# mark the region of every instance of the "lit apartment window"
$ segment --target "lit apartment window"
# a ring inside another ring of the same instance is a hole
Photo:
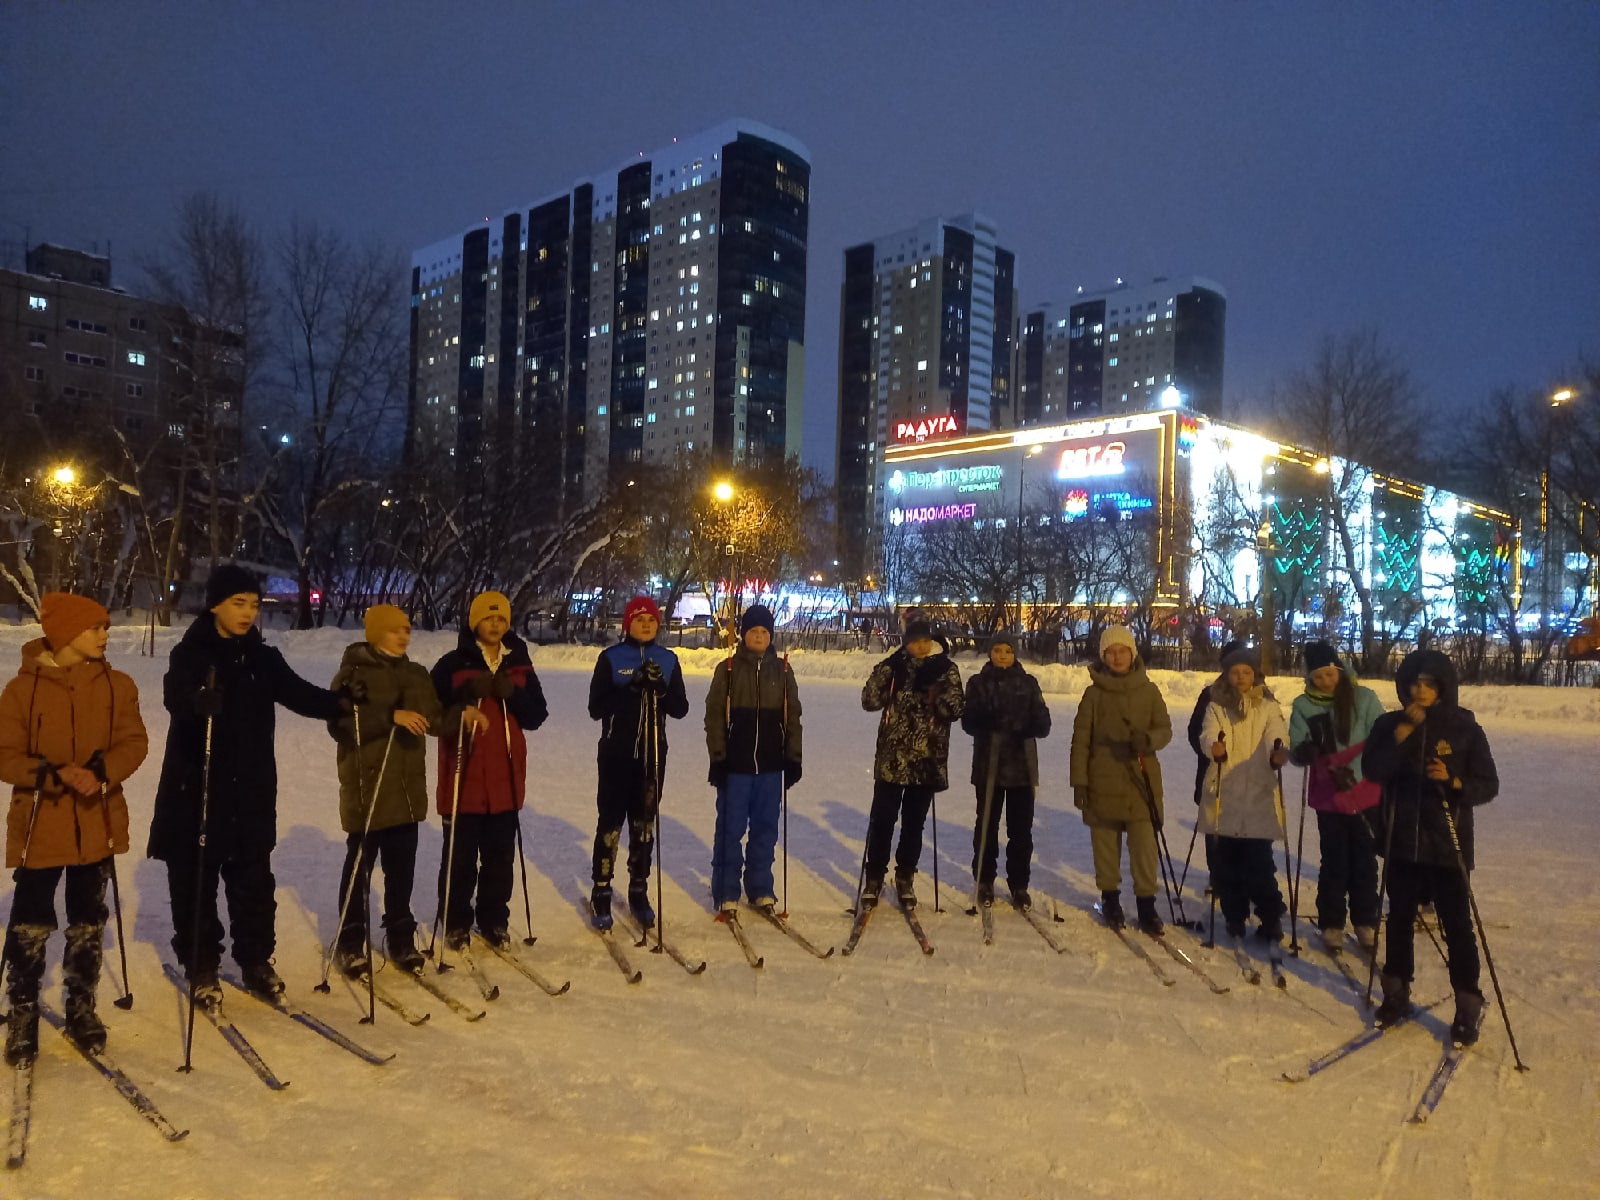
[[[127,351],[128,360],[131,365],[140,366],[146,365],[146,357],[143,352],[135,351]]]
[[[45,297],[34,295],[29,295],[29,310],[42,311],[48,308],[48,301]]]

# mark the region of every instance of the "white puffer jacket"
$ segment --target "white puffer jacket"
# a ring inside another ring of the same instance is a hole
[[[1208,750],[1222,733],[1228,755],[1219,768],[1215,764],[1208,770],[1202,790],[1199,819],[1201,832],[1236,838],[1283,840],[1283,811],[1277,788],[1277,775],[1269,760],[1276,740],[1287,748],[1288,734],[1281,708],[1269,690],[1254,687],[1243,699],[1242,715],[1214,701],[1207,706],[1200,742]]]

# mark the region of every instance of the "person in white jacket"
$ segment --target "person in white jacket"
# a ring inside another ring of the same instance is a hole
[[[1206,835],[1207,858],[1213,890],[1231,938],[1241,937],[1252,905],[1259,921],[1258,936],[1267,941],[1281,940],[1284,903],[1275,875],[1273,843],[1284,836],[1283,809],[1275,775],[1288,759],[1287,730],[1281,708],[1261,676],[1258,652],[1245,646],[1224,657],[1222,675],[1211,686],[1201,737],[1214,764],[1202,790],[1199,827]]]

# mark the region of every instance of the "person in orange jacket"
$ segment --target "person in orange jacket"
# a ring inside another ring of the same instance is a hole
[[[63,965],[67,1035],[89,1052],[102,1051],[108,1034],[95,1009],[95,995],[102,966],[106,886],[113,854],[128,851],[128,812],[121,785],[144,761],[149,746],[133,680],[105,663],[110,614],[94,600],[66,593],[47,593],[41,600],[42,638],[23,645],[21,670],[0,695],[0,778],[14,786],[7,824],[6,866],[15,869],[15,884],[5,949],[10,1007],[5,1054],[10,1065],[33,1061],[38,1049],[39,992],[47,940],[57,924],[54,894],[65,875],[66,941]]]

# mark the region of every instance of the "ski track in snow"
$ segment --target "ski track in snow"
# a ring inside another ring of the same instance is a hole
[[[694,979],[662,956],[626,946],[645,982],[629,988],[586,925],[581,891],[593,829],[594,727],[584,711],[593,648],[534,649],[553,715],[530,739],[531,793],[523,824],[537,945],[517,950],[570,994],[550,999],[489,955],[483,969],[502,989],[484,1021],[469,1024],[391,970],[379,978],[431,1022],[414,1029],[380,1006],[375,1027],[359,1025],[366,994],[311,992],[335,917],[341,852],[331,742],[321,725],[279,711],[278,964],[296,1001],[395,1061],[370,1067],[245,997],[229,996],[228,1012],[290,1089],[269,1094],[205,1021],[196,1022],[193,1075],[179,1075],[184,1005],[158,968],[171,934],[163,867],[140,857],[167,726],[159,687],[175,632],[162,631],[157,658],[139,657],[137,630],[114,629],[110,655],[139,685],[153,754],[128,786],[136,852],[119,859],[135,1008],[115,1010],[115,945],[100,992],[112,1056],[191,1137],[167,1146],[48,1028],[42,1032],[29,1160],[6,1194],[139,1197],[420,1196],[855,1197],[1592,1197],[1600,1163],[1597,851],[1600,827],[1593,761],[1600,691],[1464,688],[1489,733],[1502,779],[1502,796],[1479,814],[1476,889],[1528,1075],[1515,1072],[1493,994],[1484,1034],[1426,1127],[1404,1124],[1436,1058],[1443,1018],[1400,1031],[1308,1082],[1288,1086],[1278,1078],[1358,1030],[1364,1020],[1343,977],[1314,951],[1286,961],[1290,993],[1242,981],[1229,954],[1171,934],[1231,992],[1221,997],[1159,953],[1178,983],[1167,989],[1087,913],[1095,897],[1087,835],[1065,788],[1067,746],[1083,668],[1041,670],[1056,726],[1042,748],[1033,891],[1070,951],[1058,956],[1001,900],[992,948],[966,914],[974,807],[968,737],[952,737],[951,789],[937,797],[942,915],[933,913],[931,837],[924,845],[921,916],[938,953],[924,958],[891,903],[869,926],[855,956],[818,961],[754,918],[746,926],[767,967],[753,972],[708,912],[712,795],[704,780],[700,714],[715,651],[684,653],[692,713],[673,726],[663,817],[667,936],[710,970]],[[796,654],[808,743],[805,778],[792,795],[788,908],[795,926],[821,945],[843,943],[860,860],[876,721],[858,708],[858,689],[877,654]],[[1179,856],[1189,845],[1191,758],[1180,732],[1205,675],[1155,672],[1180,735],[1163,753],[1170,845]],[[269,633],[306,677],[326,683],[351,632]],[[423,829],[414,908],[427,925],[441,843],[437,817]],[[1449,987],[1432,946],[1419,939],[1417,996],[1431,1000]],[[1308,818],[1301,914],[1315,912],[1316,828]],[[430,666],[454,635],[417,634],[412,657]],[[7,671],[36,627],[0,626]],[[1189,871],[1188,913],[1204,917],[1202,849]],[[60,937],[51,942],[47,995],[58,996]],[[440,982],[470,1004],[476,992],[458,971]],[[1274,687],[1286,705],[1300,683],[1280,678]]]

